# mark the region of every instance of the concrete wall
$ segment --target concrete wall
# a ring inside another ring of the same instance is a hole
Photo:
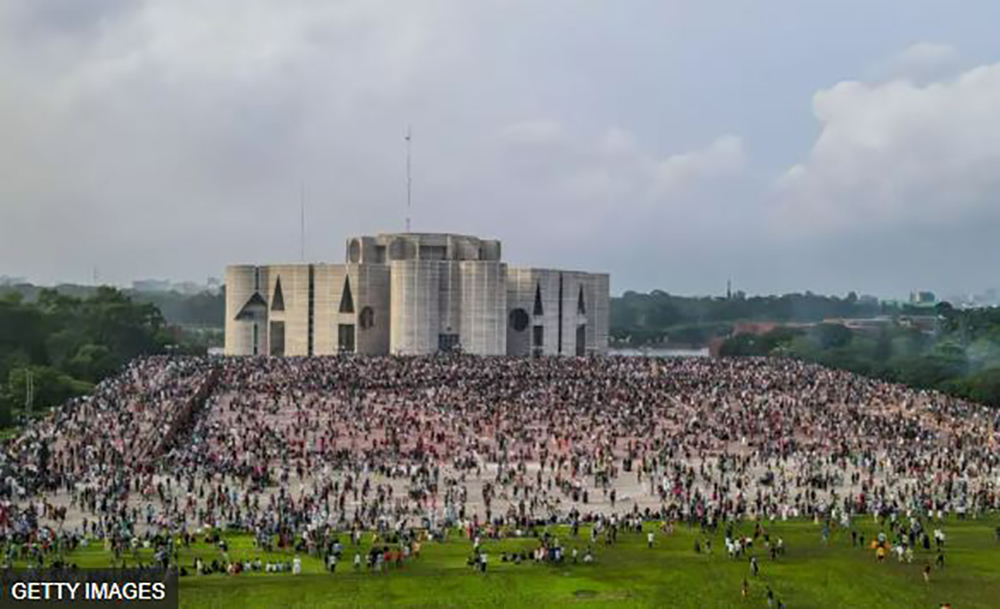
[[[236,320],[237,316],[256,291],[257,267],[247,265],[227,266],[226,273],[226,307],[225,330],[225,354],[230,355],[254,355],[253,327],[256,322],[258,329],[258,336],[257,347],[259,353],[265,353],[266,325],[266,318],[255,320]]]
[[[352,264],[316,265],[317,282],[315,323],[317,355],[333,355],[341,353],[341,326],[353,326],[354,342],[354,353],[367,354],[387,354],[389,349],[390,302],[389,297],[389,269],[386,265]],[[368,326],[361,323],[362,314],[367,306],[372,310],[365,319],[372,324]],[[349,285],[350,299],[344,299]],[[350,310],[341,310],[342,305]]]
[[[577,344],[578,331],[582,326],[584,335],[583,350],[582,354],[586,355],[586,336],[590,331],[585,313],[581,314],[578,310],[580,291],[584,290],[585,303],[591,299],[586,292],[589,285],[588,274],[579,272],[568,271],[560,273],[562,285],[562,316],[560,324],[562,333],[562,355],[575,356],[581,353]]]
[[[497,262],[477,262],[468,261],[459,263],[461,270],[461,324],[460,343],[464,352],[479,355],[504,355],[506,351],[507,325],[507,265]]]
[[[508,331],[508,354],[520,356],[533,355],[559,355],[559,271],[518,267],[509,267],[508,272],[508,324],[511,324],[513,312],[520,308],[528,314],[529,322],[527,329],[519,332],[511,325]],[[541,313],[537,315],[535,306],[536,292],[540,294],[542,308]],[[541,328],[542,338],[541,346],[535,345],[536,327]]]
[[[341,352],[341,327],[354,335],[354,352],[365,354],[432,354],[438,352],[443,336],[459,345],[465,352],[484,355],[575,355],[607,352],[609,313],[609,275],[556,270],[510,267],[501,262],[501,242],[462,235],[417,233],[396,233],[349,238],[345,245],[346,264],[297,264],[265,266],[228,266],[226,273],[227,286],[225,352],[231,355],[331,355]],[[351,287],[352,311],[340,311],[347,282]],[[280,335],[271,336],[271,321],[284,326],[284,350],[280,349]],[[280,280],[284,310],[274,310],[276,288]],[[536,291],[540,293],[542,312],[535,314]],[[537,327],[541,333],[541,346],[533,346]],[[584,296],[584,312],[578,311],[581,289]]]
[[[417,355],[435,353],[437,349],[440,330],[440,270],[441,263],[415,260],[404,260],[390,262],[391,284],[390,292],[391,306],[390,337],[390,353],[401,355]]]
[[[356,339],[356,353],[370,355],[383,355],[390,352],[391,299],[390,294],[390,271],[387,265],[356,264],[348,267],[355,299]],[[362,324],[362,318],[366,307],[371,309],[366,321]]]
[[[287,264],[261,267],[267,274],[267,300],[271,319],[275,321],[283,321],[285,325],[284,352],[286,356],[303,356],[308,354],[308,314],[309,264]],[[284,312],[272,310],[278,278],[281,282],[284,305]],[[271,354],[273,346],[269,339],[267,354]]]
[[[345,265],[337,264],[317,264],[313,266],[314,296],[314,312],[313,327],[314,337],[313,354],[318,356],[333,355],[337,353],[337,329],[338,309],[345,276]]]
[[[543,315],[537,315],[533,309],[528,309],[532,314],[532,327],[541,325],[544,329],[543,346],[540,355],[559,355],[557,343],[560,324],[559,315],[559,272],[547,269],[537,269],[533,271],[534,281],[541,289],[541,298],[543,305]],[[533,345],[533,353],[537,353],[537,346]]]
[[[610,279],[608,274],[598,273],[589,275],[591,296],[592,302],[588,303],[587,312],[588,324],[593,331],[588,334],[588,349],[592,349],[595,354],[608,354],[610,306]]]
[[[506,355],[523,357],[530,355],[531,331],[531,316],[535,285],[534,277],[530,269],[518,267],[508,267],[507,274],[507,306],[508,314]],[[516,323],[517,317],[522,311],[527,320],[523,320],[523,328],[518,328]]]
[[[329,303],[327,308],[326,315],[318,320],[324,339],[323,343],[324,347],[322,355],[334,355],[339,353],[339,324],[356,324],[357,312],[356,285],[356,277],[350,277],[349,268],[356,265],[341,265],[324,265],[323,273],[324,277],[324,290]],[[350,281],[350,286],[354,308],[354,313],[341,313],[340,309],[348,281]]]
[[[440,333],[461,336],[463,319],[462,270],[458,262],[439,262],[438,266],[439,270],[439,289]],[[434,344],[435,350],[438,344]]]
[[[443,233],[383,233],[376,236],[357,236],[346,239],[345,260],[350,263],[384,264],[392,261],[413,260],[489,261],[496,262],[501,261],[501,242],[496,240],[482,239],[474,236]],[[380,249],[384,254],[381,258],[378,253]]]
[[[579,327],[584,326],[584,342],[582,354],[607,353],[609,304],[608,275],[559,270],[510,267],[508,271],[507,292],[507,355],[524,356],[539,353],[533,344],[534,326],[542,327],[543,343],[539,354],[574,356],[582,352],[577,350],[577,332]],[[530,321],[526,330],[518,331],[513,322],[519,310],[526,312]],[[541,290],[542,315],[535,315],[535,290]],[[585,314],[578,313],[580,289],[583,289]]]

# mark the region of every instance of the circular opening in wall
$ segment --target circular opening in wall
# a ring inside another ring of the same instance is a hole
[[[511,311],[509,317],[509,321],[512,328],[517,332],[522,332],[528,327],[530,319],[526,311],[520,307]]]
[[[388,256],[390,260],[407,260],[415,258],[415,253],[410,242],[404,238],[398,237],[390,241],[388,248]]]
[[[366,306],[361,311],[359,317],[359,323],[362,329],[366,330],[371,328],[374,326],[375,320],[374,310],[370,306]]]

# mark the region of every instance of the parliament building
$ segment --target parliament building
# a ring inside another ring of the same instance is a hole
[[[608,274],[512,267],[501,261],[501,242],[454,234],[397,233],[348,238],[346,245],[346,264],[285,264],[261,266],[235,265],[226,269],[225,354],[234,355],[308,356],[353,353],[371,355],[421,355],[461,351],[469,354],[528,356],[558,355],[581,356],[607,353],[609,314],[609,278]]]

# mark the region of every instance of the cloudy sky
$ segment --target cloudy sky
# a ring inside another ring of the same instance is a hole
[[[413,124],[413,229],[477,234],[501,239],[511,263],[609,271],[614,292],[658,288],[680,294],[721,293],[728,277],[749,293],[863,291],[891,297],[926,287],[948,295],[1000,285],[1000,4],[993,0],[649,0],[3,0],[0,4],[0,273],[40,280],[90,282],[96,266],[101,280],[123,284],[144,277],[199,280],[220,275],[226,263],[296,261],[300,258],[299,199],[304,184],[309,260],[340,262],[349,234],[402,230],[405,216],[405,131]]]

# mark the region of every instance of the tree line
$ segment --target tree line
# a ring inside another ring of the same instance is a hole
[[[196,294],[183,293],[176,291],[142,291],[131,289],[121,291],[135,302],[155,305],[160,311],[164,319],[168,324],[187,328],[222,329],[224,325],[225,295],[224,288],[217,292],[204,291]],[[38,286],[28,283],[21,283],[13,285],[0,285],[0,298],[10,294],[19,294],[24,302],[33,303],[38,301],[42,293],[47,290],[56,292],[63,295],[84,299],[94,296],[100,287],[74,284],[62,284],[49,288]]]
[[[1000,309],[956,310],[946,303],[935,307],[932,327],[914,327],[898,320],[872,328],[852,329],[840,324],[821,323],[807,328],[779,327],[761,335],[741,334],[727,339],[721,346],[720,356],[780,356],[796,358],[918,388],[936,389],[952,395],[1000,407]]]
[[[693,297],[674,295],[658,290],[646,294],[629,291],[611,300],[610,334],[615,343],[639,346],[663,343],[702,346],[717,337],[724,337],[730,333],[735,322],[742,321],[791,322],[811,323],[830,318],[863,318],[902,312],[902,307],[881,302],[871,297],[859,297],[854,291],[843,297],[818,295],[810,292],[767,296],[747,296],[740,292],[728,297],[697,296]]]
[[[40,289],[30,303],[21,293],[9,291],[0,297],[0,426],[9,426],[17,413],[23,413],[33,393],[32,406],[38,412],[90,391],[94,384],[111,375],[131,359],[144,355],[166,353],[170,348],[187,349],[177,332],[167,324],[161,312],[154,304],[136,302],[123,292],[109,287],[99,287],[84,297],[63,293],[54,289]]]

